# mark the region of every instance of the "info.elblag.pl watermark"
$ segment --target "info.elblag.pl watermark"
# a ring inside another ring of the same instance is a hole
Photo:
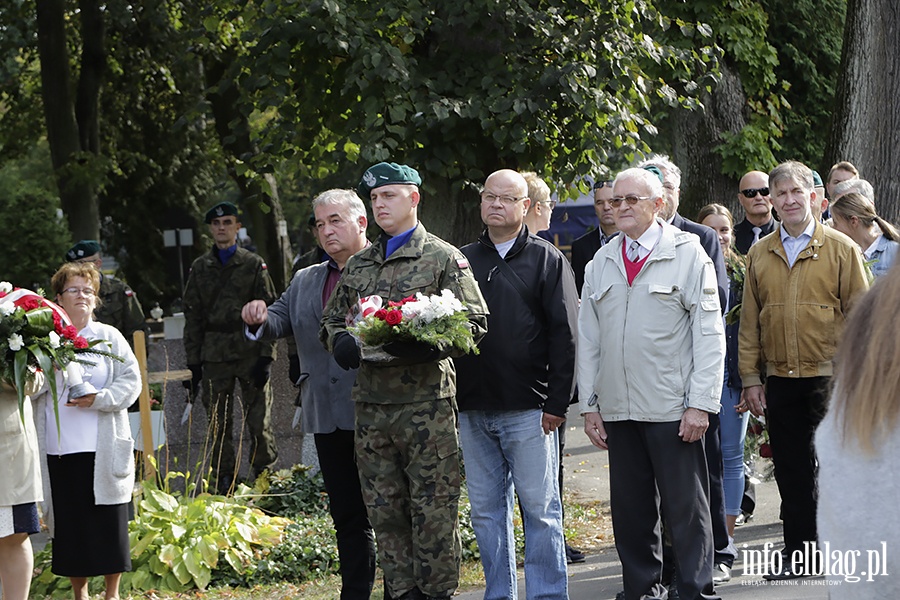
[[[775,551],[773,542],[767,542],[761,550],[742,548],[743,575],[747,577],[757,577],[769,575],[778,575],[786,571],[807,577],[823,575],[829,578],[842,578],[844,582],[853,583],[864,580],[870,582],[879,577],[889,576],[887,569],[887,542],[882,541],[879,548],[863,550],[855,549],[842,550],[831,548],[830,543],[826,541],[820,544],[816,542],[804,542],[804,549],[793,551],[788,558],[779,551]]]

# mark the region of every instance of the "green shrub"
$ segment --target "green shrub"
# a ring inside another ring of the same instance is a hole
[[[335,535],[330,518],[322,517],[301,517],[285,528],[281,543],[274,547],[266,554],[252,564],[240,575],[229,569],[217,569],[213,571],[212,586],[224,585],[253,587],[257,585],[283,582],[298,583],[336,573],[339,569]]]
[[[248,506],[242,496],[251,490],[242,484],[233,498],[202,493],[192,497],[193,485],[186,492],[171,494],[158,488],[155,482],[145,481],[135,520],[129,525],[133,572],[123,575],[124,589],[182,591],[196,587],[202,590],[210,583],[214,568],[230,569],[239,575],[281,541],[284,528],[290,523],[286,518],[268,516],[258,509]],[[179,475],[170,473],[166,479]]]
[[[328,515],[328,499],[321,472],[312,473],[309,466],[298,464],[291,468],[272,472],[265,471],[254,484],[253,493],[259,496],[254,503],[260,509],[273,514],[293,518],[299,515],[318,516]]]

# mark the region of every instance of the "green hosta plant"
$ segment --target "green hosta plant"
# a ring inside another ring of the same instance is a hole
[[[155,482],[144,482],[142,496],[136,516],[130,527],[133,572],[123,575],[123,585],[138,590],[161,590],[182,591],[194,588],[205,589],[211,580],[212,572],[224,562],[239,575],[281,541],[284,529],[291,521],[281,517],[268,516],[258,509],[247,506],[241,497],[251,490],[242,484],[233,498],[202,493],[194,496],[192,484],[185,493],[169,493],[159,488]],[[182,475],[169,472],[167,479]]]

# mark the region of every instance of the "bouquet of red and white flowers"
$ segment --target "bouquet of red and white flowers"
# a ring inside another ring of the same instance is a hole
[[[358,314],[349,332],[361,342],[362,360],[382,362],[394,360],[397,356],[389,351],[391,344],[412,342],[433,348],[442,353],[448,353],[454,349],[462,353],[479,353],[474,340],[466,306],[455,297],[451,291],[445,289],[438,295],[426,295],[419,293],[396,302],[390,301],[384,307],[384,300],[378,296],[370,296],[359,299]]]
[[[29,372],[43,371],[52,394],[55,409],[57,405],[56,377],[52,376],[54,369],[62,370],[72,363],[94,364],[77,356],[83,354],[93,354],[123,360],[116,355],[93,348],[100,340],[91,342],[80,336],[63,309],[37,293],[25,289],[15,288],[8,282],[0,282],[0,380],[14,386],[17,391],[20,414],[24,420],[24,392]]]

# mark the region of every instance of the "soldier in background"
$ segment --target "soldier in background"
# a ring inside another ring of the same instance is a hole
[[[255,479],[262,471],[272,466],[277,458],[277,449],[271,426],[272,392],[269,383],[271,365],[275,357],[274,342],[263,343],[247,340],[243,334],[242,307],[251,300],[261,299],[270,305],[276,298],[274,286],[261,257],[238,246],[237,237],[241,225],[236,205],[222,201],[207,212],[205,218],[215,243],[211,251],[193,262],[184,293],[184,344],[187,364],[192,373],[192,379],[183,383],[195,398],[201,382],[205,382],[202,400],[208,416],[212,453],[212,473],[210,484],[222,495],[230,489],[237,475],[233,430],[234,385],[236,379],[240,384],[244,415],[250,435],[251,478]]]
[[[144,314],[136,294],[127,284],[113,276],[104,274],[102,270],[101,244],[94,240],[81,240],[66,252],[65,262],[88,263],[93,263],[100,273],[99,305],[94,312],[94,317],[97,321],[114,327],[122,333],[133,347],[133,333],[146,328],[146,322]]]
[[[450,598],[458,586],[461,548],[458,527],[458,504],[460,492],[455,369],[448,350],[421,343],[393,343],[384,347],[399,360],[386,364],[361,361],[359,345],[347,330],[346,319],[362,297],[379,294],[385,301],[398,301],[415,293],[436,294],[447,288],[469,309],[469,319],[476,342],[485,334],[487,308],[464,255],[458,249],[427,232],[417,217],[421,179],[415,169],[394,163],[380,163],[367,169],[357,189],[360,196],[371,201],[373,216],[384,234],[373,244],[350,258],[324,312],[320,337],[341,368],[359,368],[353,393],[356,423],[355,449],[364,499],[376,536],[380,561],[390,595],[401,600]]]

